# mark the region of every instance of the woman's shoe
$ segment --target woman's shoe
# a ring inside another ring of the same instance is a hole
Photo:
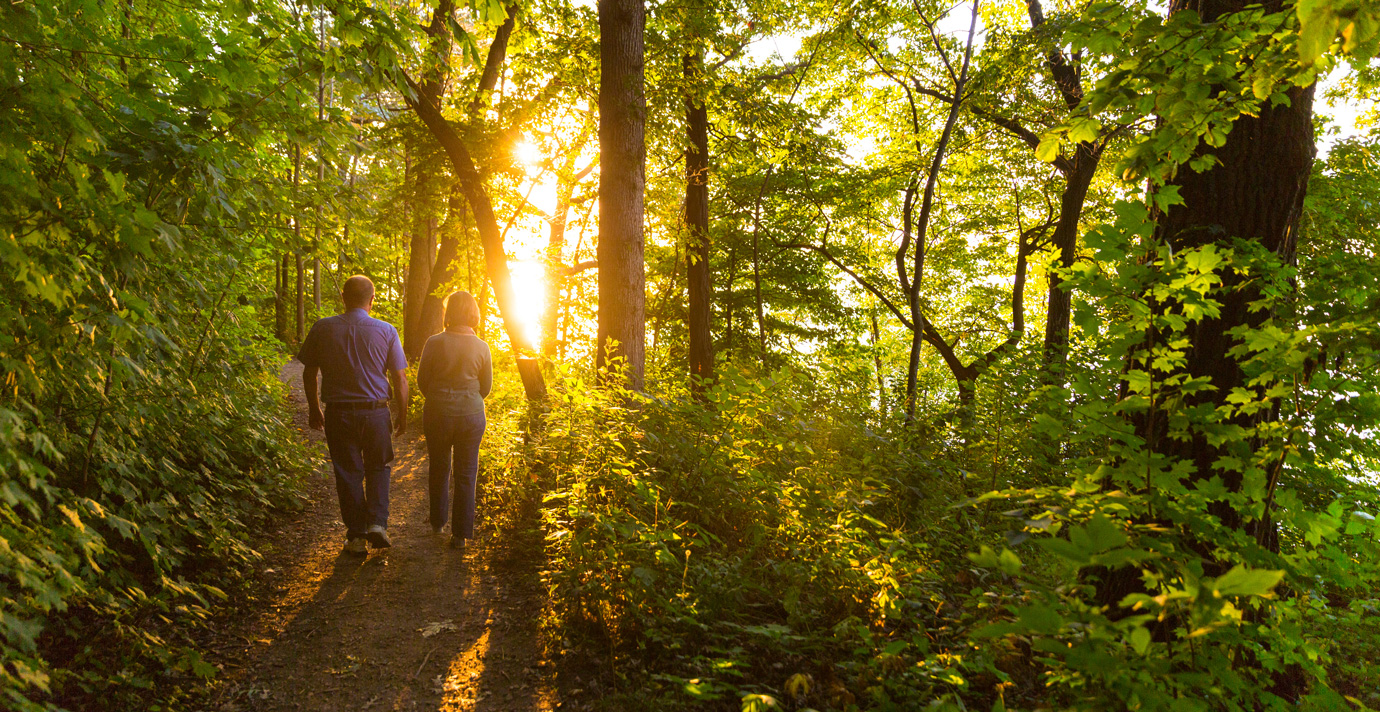
[[[458,550],[464,550],[466,547],[466,538],[455,534],[450,541],[450,548]]]

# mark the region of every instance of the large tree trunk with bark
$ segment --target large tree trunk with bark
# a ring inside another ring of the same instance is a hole
[[[1286,264],[1294,263],[1298,226],[1314,155],[1312,120],[1313,87],[1289,91],[1290,105],[1261,108],[1258,116],[1244,116],[1236,121],[1224,146],[1213,152],[1221,163],[1205,173],[1182,171],[1176,182],[1184,203],[1171,207],[1157,222],[1156,237],[1174,246],[1176,251],[1216,243],[1227,249],[1231,237],[1256,241]],[[1239,360],[1229,352],[1241,342],[1230,334],[1234,328],[1258,326],[1271,316],[1263,311],[1250,311],[1251,304],[1262,297],[1258,288],[1230,270],[1222,275],[1221,310],[1218,318],[1204,319],[1188,328],[1190,343],[1186,371],[1190,376],[1210,378],[1214,389],[1190,397],[1190,402],[1223,405],[1234,388],[1248,385]],[[1164,449],[1194,462],[1194,470],[1203,479],[1219,473],[1230,490],[1239,489],[1240,472],[1218,472],[1214,465],[1223,452],[1200,433],[1189,442],[1162,441]],[[1268,408],[1251,420],[1238,423],[1249,427],[1275,415]],[[1238,525],[1236,512],[1223,511],[1230,525]]]
[[[1294,262],[1298,226],[1315,152],[1312,119],[1313,88],[1291,88],[1287,105],[1261,107],[1257,115],[1237,118],[1223,146],[1214,149],[1201,145],[1200,153],[1212,153],[1219,162],[1204,173],[1181,169],[1173,183],[1183,200],[1158,218],[1155,238],[1179,251],[1215,244],[1228,248],[1233,237],[1253,241],[1287,264]],[[1234,388],[1249,386],[1238,357],[1230,352],[1241,342],[1231,334],[1235,328],[1258,326],[1271,315],[1249,309],[1261,296],[1258,286],[1227,269],[1220,275],[1223,281],[1215,296],[1221,302],[1220,315],[1189,325],[1184,335],[1190,341],[1185,365],[1173,375],[1210,379],[1212,388],[1185,396],[1183,407],[1211,411],[1226,406]],[[1189,477],[1198,481],[1218,477],[1228,493],[1242,492],[1242,474],[1238,469],[1220,467],[1237,444],[1211,439],[1197,429],[1189,438],[1163,438],[1168,423],[1163,413],[1136,417],[1136,431],[1151,452],[1191,464]],[[1224,498],[1210,504],[1207,510],[1229,528],[1244,529],[1266,548],[1277,550],[1275,527],[1268,514],[1233,508]],[[1125,594],[1143,589],[1134,567],[1099,573],[1097,600],[1113,607]],[[1207,23],[1247,7],[1245,0],[1204,0],[1193,5]],[[1249,416],[1234,415],[1225,424],[1252,428],[1277,417],[1277,408],[1264,408]],[[1299,692],[1288,672],[1277,677],[1275,693],[1291,699]],[[1208,559],[1206,575],[1217,575],[1209,545],[1203,544],[1201,554]],[[1171,13],[1185,7],[1183,0],[1171,4]],[[1265,386],[1250,386],[1259,398]],[[1278,2],[1266,6],[1278,10]]]
[[[610,367],[609,356],[621,362],[619,366],[626,369],[626,385],[635,391],[643,388],[645,325],[644,223],[645,147],[644,47],[645,9],[643,0],[598,0],[601,69],[599,103],[600,177],[599,198],[598,287],[599,293],[597,363],[600,370]]]
[[[688,321],[689,340],[688,357],[693,390],[701,393],[713,377],[714,356],[711,332],[711,302],[708,170],[708,121],[706,103],[692,90],[695,85],[703,81],[703,55],[698,53],[684,55],[683,68],[687,87],[685,96],[687,141],[686,164],[686,223],[688,236],[687,257]]]
[[[1295,261],[1298,226],[1315,153],[1312,114],[1314,88],[1291,88],[1287,105],[1261,107],[1257,115],[1237,118],[1222,148],[1199,150],[1216,156],[1218,164],[1202,173],[1181,169],[1174,182],[1184,202],[1169,208],[1157,221],[1156,238],[1178,251],[1216,244],[1229,249],[1233,237],[1253,241],[1289,265]],[[1217,299],[1221,302],[1220,315],[1191,324],[1185,333],[1190,342],[1184,371],[1190,378],[1210,378],[1213,388],[1187,396],[1185,406],[1225,406],[1234,388],[1249,386],[1240,360],[1230,352],[1241,343],[1231,332],[1240,327],[1259,327],[1271,314],[1249,308],[1262,297],[1257,281],[1249,282],[1231,270],[1225,270]],[[1240,491],[1242,474],[1238,471],[1218,469],[1218,461],[1227,451],[1199,432],[1190,440],[1156,438],[1154,429],[1164,430],[1163,418],[1144,418],[1137,424],[1139,433],[1154,451],[1193,462],[1195,476],[1204,479],[1220,475],[1229,491]],[[1247,7],[1245,0],[1206,0],[1193,6],[1209,22]],[[1249,417],[1237,416],[1231,423],[1249,428],[1276,417],[1276,409],[1262,409]],[[1213,511],[1229,526],[1243,526],[1243,514],[1223,505]],[[1182,0],[1171,5],[1171,13],[1185,6]]]

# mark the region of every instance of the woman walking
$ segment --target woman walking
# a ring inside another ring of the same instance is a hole
[[[492,364],[489,346],[474,333],[479,321],[479,308],[473,295],[458,290],[447,297],[445,305],[445,331],[430,338],[424,346],[418,369],[417,384],[425,398],[423,422],[429,457],[430,523],[435,534],[442,531],[449,517],[452,524],[451,547],[460,549],[474,536],[477,470],[479,449],[486,425],[484,402],[492,387]],[[453,470],[454,495],[449,497]]]

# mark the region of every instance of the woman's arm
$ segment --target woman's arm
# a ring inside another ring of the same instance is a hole
[[[430,338],[424,345],[422,354],[419,361],[417,376],[417,385],[419,390],[424,396],[427,394],[435,369],[435,350],[432,346],[432,340]]]
[[[478,375],[479,387],[481,398],[487,398],[491,391],[492,385],[492,368],[491,353],[486,344],[480,372]]]

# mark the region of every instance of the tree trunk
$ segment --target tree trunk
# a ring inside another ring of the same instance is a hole
[[[1295,259],[1297,232],[1314,155],[1312,108],[1314,87],[1289,89],[1287,105],[1262,106],[1256,115],[1237,118],[1223,146],[1214,150],[1201,144],[1199,153],[1212,153],[1219,162],[1204,173],[1181,169],[1173,183],[1184,202],[1169,208],[1157,221],[1155,239],[1173,246],[1176,252],[1215,243],[1228,248],[1233,238],[1252,240],[1290,265]],[[1257,281],[1248,282],[1231,270],[1224,270],[1216,298],[1221,302],[1220,315],[1191,324],[1183,334],[1190,341],[1184,367],[1167,376],[1210,379],[1211,388],[1185,396],[1182,408],[1209,411],[1226,406],[1234,388],[1248,386],[1241,362],[1230,351],[1241,343],[1232,333],[1235,328],[1258,326],[1271,315],[1249,309],[1261,296]],[[1136,434],[1144,439],[1150,452],[1191,464],[1190,479],[1219,478],[1228,493],[1241,493],[1244,478],[1238,469],[1218,465],[1240,455],[1239,443],[1223,443],[1195,429],[1191,438],[1165,438],[1166,417],[1162,414],[1135,417]],[[1267,513],[1252,512],[1253,498],[1239,511],[1222,498],[1210,504],[1207,510],[1229,528],[1244,529],[1266,548],[1277,550],[1275,527]],[[1098,601],[1111,604],[1142,587],[1138,571],[1131,567],[1101,573],[1097,591]],[[1247,7],[1245,0],[1205,0],[1194,5],[1206,23]],[[1251,416],[1235,415],[1223,425],[1251,428],[1277,418],[1277,408],[1263,408]],[[1287,672],[1279,675],[1274,693],[1292,699],[1299,691]],[[1209,552],[1205,575],[1221,575],[1221,567],[1213,566]],[[1269,383],[1248,387],[1261,398]],[[1172,3],[1170,13],[1186,7],[1182,0]],[[1267,3],[1267,11],[1276,11],[1281,3]]]
[[[599,0],[600,52],[599,128],[600,156],[598,275],[599,293],[597,363],[600,369],[610,368],[609,357],[619,360],[626,371],[626,386],[636,391],[643,389],[645,336],[644,209],[645,163],[644,117],[644,43],[645,13],[644,0]]]
[[[480,292],[477,299],[479,307],[479,325],[476,330],[478,335],[481,339],[487,339],[487,333],[486,333],[490,308],[490,283],[486,275],[481,278]]]
[[[948,146],[952,138],[968,81],[977,23],[980,10],[980,0],[973,0],[967,41],[959,75],[955,78],[953,98],[949,103],[946,120],[934,150],[921,196],[920,208],[915,225],[915,239],[914,274],[908,285],[903,271],[899,276],[903,286],[907,286],[911,321],[917,334],[912,340],[908,378],[906,416],[908,422],[912,420],[915,412],[915,392],[922,339],[918,333],[927,321],[920,308],[920,295],[926,251],[929,222],[932,215],[934,199],[939,186],[939,179]],[[897,259],[899,270],[904,264],[904,255],[900,254]]]
[[[1048,270],[1047,319],[1044,340],[1045,362],[1053,377],[1063,382],[1062,374],[1067,358],[1071,305],[1071,293],[1062,286],[1063,280],[1057,270],[1071,268],[1075,262],[1081,212],[1100,157],[1092,143],[1079,143],[1067,174],[1065,188],[1061,197],[1059,216],[1051,240],[1057,256],[1057,263]]]
[[[885,419],[887,413],[885,380],[879,342],[880,337],[877,317],[875,311],[869,311],[871,346],[878,388],[878,408],[880,417]]]
[[[288,256],[285,252],[274,256],[275,286],[275,335],[283,344],[288,344],[291,340],[288,328],[289,317],[288,296],[289,267]]]
[[[413,227],[410,239],[408,267],[404,292],[404,323],[403,344],[408,360],[412,362],[419,358],[426,339],[429,335],[422,332],[422,310],[431,286],[431,274],[435,262],[436,242],[433,226],[435,220],[424,216],[425,211],[417,209],[412,222]],[[423,170],[419,175],[419,184],[428,177]]]
[[[548,243],[545,255],[546,285],[546,297],[544,301],[541,328],[542,335],[541,354],[548,359],[555,358],[559,342],[558,325],[562,295],[566,279],[566,275],[563,263],[563,252],[571,195],[569,184],[564,182],[558,188],[556,209],[551,221]]]
[[[1180,250],[1216,243],[1227,249],[1233,236],[1255,241],[1290,265],[1295,257],[1297,230],[1314,155],[1312,116],[1313,87],[1289,91],[1290,105],[1261,108],[1258,116],[1243,116],[1235,122],[1224,146],[1214,152],[1220,163],[1204,174],[1183,170],[1176,181],[1184,203],[1171,207],[1157,222],[1156,237]],[[1214,388],[1189,398],[1191,404],[1223,405],[1234,388],[1248,385],[1239,360],[1228,353],[1241,342],[1229,333],[1240,326],[1257,327],[1271,315],[1262,311],[1251,313],[1249,306],[1262,296],[1256,283],[1244,284],[1241,276],[1229,271],[1223,274],[1220,316],[1193,324],[1186,333],[1190,340],[1186,372],[1192,377],[1209,377]],[[1204,479],[1221,473],[1226,486],[1235,492],[1242,482],[1240,472],[1217,472],[1213,464],[1225,453],[1199,434],[1190,442],[1164,442],[1165,447],[1175,455],[1194,461],[1197,474]],[[1236,514],[1223,510],[1230,525],[1239,524]],[[1252,418],[1237,424],[1252,428],[1261,421]],[[1274,418],[1269,408],[1260,417]]]
[[[1315,152],[1312,119],[1313,87],[1290,89],[1288,105],[1262,106],[1256,116],[1244,115],[1235,121],[1224,145],[1216,150],[1200,146],[1200,152],[1214,154],[1219,163],[1204,173],[1181,169],[1174,182],[1184,202],[1169,208],[1157,221],[1156,240],[1170,244],[1178,251],[1216,243],[1228,249],[1232,237],[1255,241],[1286,264],[1294,263],[1299,222]],[[1230,332],[1243,326],[1255,328],[1271,316],[1263,310],[1252,312],[1249,305],[1261,298],[1258,281],[1246,282],[1242,276],[1228,269],[1221,275],[1220,314],[1189,326],[1185,334],[1191,340],[1183,372],[1192,378],[1210,378],[1213,388],[1186,396],[1186,406],[1224,407],[1234,388],[1248,386],[1239,358],[1229,352],[1241,343]],[[1166,439],[1155,443],[1151,434],[1155,421],[1145,417],[1137,429],[1151,447],[1165,454],[1193,462],[1197,478],[1221,477],[1229,491],[1239,491],[1242,483],[1241,472],[1217,469],[1216,463],[1228,452],[1199,432],[1190,440]],[[1195,7],[1207,23],[1247,7],[1245,0],[1208,0]],[[1256,416],[1233,418],[1232,423],[1249,429],[1276,417],[1275,409],[1261,409]],[[1241,526],[1243,515],[1225,506],[1215,511],[1228,526]],[[1185,6],[1182,0],[1171,4],[1171,13]]]
[[[506,333],[515,352],[519,354],[530,353],[536,347],[528,342],[515,316],[515,302],[504,241],[486,187],[467,146],[456,130],[442,115],[439,76],[428,77],[422,85],[403,74],[408,91],[404,93],[404,99],[444,150],[473,217],[484,253],[487,281],[481,299],[481,322],[478,330],[483,337],[487,314],[487,283],[491,283]],[[516,7],[506,7],[507,19],[498,29],[488,52],[472,111],[477,111],[500,74],[508,40],[515,25]],[[446,21],[454,5],[448,0],[440,0],[427,31],[434,39],[433,48],[443,62],[448,59],[450,42]],[[546,389],[539,379],[533,383],[524,378],[528,399],[540,398]]]
[[[295,343],[301,343],[305,336],[306,331],[305,319],[304,278],[303,263],[301,251],[302,240],[301,231],[299,191],[301,167],[301,151],[299,145],[294,144],[294,160],[292,174],[293,188],[292,192],[293,202],[293,216],[294,250],[296,273],[295,314]]]
[[[542,342],[541,353],[548,360],[556,358],[560,343],[559,324],[562,307],[562,297],[568,277],[575,272],[573,267],[568,271],[563,262],[563,253],[569,216],[576,187],[591,172],[595,165],[591,164],[579,172],[575,172],[575,165],[588,141],[589,133],[583,129],[577,140],[570,146],[568,158],[558,171],[557,202],[550,223],[550,230],[545,256],[545,296],[541,321]]]
[[[304,340],[306,332],[305,313],[305,273],[302,253],[300,251],[294,252],[296,273],[296,293],[295,297],[296,317],[295,331],[296,343],[300,343]]]
[[[448,290],[455,276],[457,258],[466,228],[463,196],[455,186],[451,191],[446,222],[440,229],[440,239],[435,261],[428,278],[428,287],[423,303],[419,320],[419,341],[424,345],[426,340],[444,329],[445,298],[447,294],[441,292]]]
[[[720,301],[723,305],[725,330],[725,352],[728,357],[732,358],[734,343],[734,316],[733,311],[736,304],[735,296],[733,292],[736,283],[737,251],[730,245],[729,254],[729,266],[727,282]]]
[[[760,256],[760,249],[759,230],[754,228],[752,239],[752,270],[754,301],[754,308],[758,330],[759,359],[764,369],[766,368],[767,350],[767,345],[764,314],[764,307],[761,289]]]
[[[690,87],[703,80],[703,54],[695,53],[683,56],[683,69],[687,87],[685,99],[688,148],[686,154],[686,217],[688,237],[687,256],[689,371],[692,378],[692,389],[700,394],[713,378],[714,357],[711,330],[711,301],[708,175],[708,130],[707,107]]]

